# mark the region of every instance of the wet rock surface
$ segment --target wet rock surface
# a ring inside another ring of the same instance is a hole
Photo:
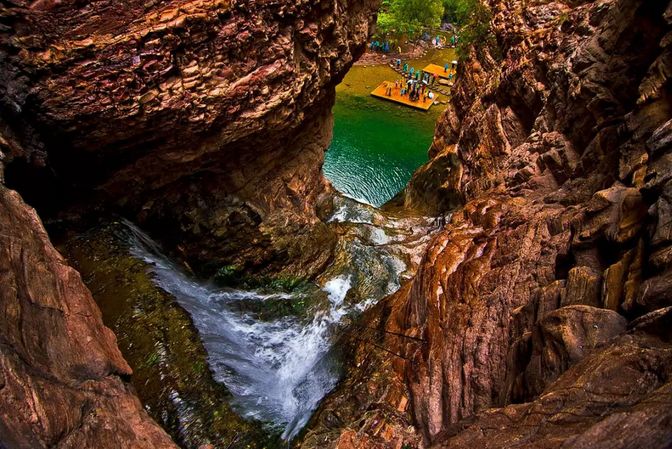
[[[0,158],[2,178],[54,221],[78,222],[112,208],[134,218],[163,239],[189,272],[214,273],[231,264],[264,276],[284,272],[308,279],[335,278],[334,313],[396,289],[402,271],[370,248],[379,245],[408,265],[404,286],[366,313],[344,335],[350,355],[343,381],[324,402],[295,446],[310,448],[455,448],[519,446],[533,448],[668,448],[672,443],[671,353],[672,259],[672,115],[670,81],[672,6],[666,1],[624,0],[572,1],[489,0],[497,44],[474,50],[461,65],[454,101],[439,123],[428,162],[390,206],[390,210],[448,216],[437,221],[399,218],[384,224],[375,214],[359,223],[324,224],[339,213],[319,169],[330,134],[333,88],[365,46],[375,2],[308,1],[304,2],[193,1],[94,3],[19,0],[3,6],[0,16]],[[175,447],[169,436],[150,419],[126,381],[132,372],[78,275],[53,248],[36,215],[16,194],[0,186],[0,273],[3,278],[0,398],[2,444],[19,447]],[[155,415],[184,446],[254,444],[256,427],[233,416],[203,367],[182,362],[204,356],[184,313],[160,292],[126,296],[123,314],[110,287],[139,286],[148,279],[130,279],[141,265],[105,260],[99,265],[87,252],[80,267],[92,279],[114,326],[145,390],[139,389]],[[193,433],[185,432],[175,398],[156,380],[168,375],[180,399],[211,404],[225,418],[194,408]],[[353,289],[341,271],[357,257]],[[178,358],[163,370],[161,348]],[[144,335],[127,319],[145,323],[150,330]]]
[[[132,371],[117,347],[117,341],[111,330],[104,326],[101,315],[91,295],[78,274],[53,247],[35,211],[26,205],[17,193],[0,186],[0,271],[2,279],[0,298],[3,312],[0,321],[0,440],[5,447],[31,449],[52,447],[73,448],[91,447],[106,448],[132,447],[137,448],[176,448],[170,438],[146,413],[127,380]]]
[[[370,207],[345,198],[336,197],[328,225],[338,237],[336,257],[315,283],[296,277],[253,276],[238,267],[228,266],[211,279],[198,278],[185,264],[176,264],[164,255],[156,243],[129,222],[109,220],[109,224],[73,236],[59,246],[90,286],[103,315],[118,337],[122,353],[135,372],[131,379],[149,414],[163,426],[181,447],[198,448],[205,444],[235,448],[260,447],[284,447],[287,443],[279,438],[283,432],[293,432],[294,422],[277,421],[287,413],[298,422],[312,408],[304,408],[303,402],[321,399],[338,380],[339,345],[334,343],[343,335],[360,331],[349,326],[361,312],[381,298],[398,289],[402,279],[408,280],[416,270],[429,233],[436,229],[435,218],[389,217]],[[311,390],[322,383],[329,385],[323,392]]]
[[[497,48],[479,48],[461,65],[452,105],[440,120],[428,165],[420,169],[391,207],[405,206],[420,211],[445,212],[458,197],[465,205],[455,210],[445,229],[433,237],[413,280],[367,315],[362,325],[371,330],[368,338],[352,339],[352,365],[343,386],[325,401],[304,438],[301,447],[448,447],[668,447],[672,444],[669,365],[669,318],[658,310],[669,305],[670,241],[667,237],[667,199],[672,167],[667,136],[671,118],[669,72],[671,16],[668,2],[625,1],[573,2],[490,0]],[[632,327],[640,318],[651,327]]]
[[[189,315],[172,296],[155,285],[147,263],[132,255],[130,245],[132,234],[128,227],[120,222],[113,222],[72,238],[62,246],[63,252],[90,287],[105,320],[116,334],[121,352],[133,369],[131,380],[140,399],[149,413],[171,436],[181,447],[198,449],[207,444],[229,448],[281,447],[278,436],[263,429],[260,423],[242,419],[231,407],[231,394],[222,384],[215,381],[208,365],[207,354]]]
[[[377,1],[317,1],[287,2],[222,1],[102,2],[6,1],[0,8],[0,180],[23,195],[55,232],[85,229],[114,210],[158,234],[176,257],[189,263],[188,271],[212,274],[224,265],[237,264],[253,274],[285,272],[302,277],[316,276],[328,263],[337,239],[318,217],[319,205],[333,194],[321,173],[323,155],[331,136],[334,87],[364,50]],[[174,447],[168,436],[150,419],[126,381],[132,373],[109,331],[101,325],[100,313],[75,272],[61,261],[43,268],[41,258],[59,258],[41,230],[44,255],[35,247],[36,261],[13,253],[11,274],[17,271],[65,275],[74,286],[64,291],[56,280],[46,287],[31,278],[2,298],[3,305],[19,314],[12,293],[38,287],[42,296],[60,303],[87,301],[80,323],[71,318],[66,324],[77,328],[65,337],[57,322],[30,315],[18,325],[36,332],[20,361],[9,351],[21,334],[7,331],[8,370],[3,379],[8,418],[2,420],[2,444],[25,447]],[[189,332],[187,315],[156,291],[116,297],[105,275],[119,274],[115,288],[142,289],[146,279],[138,275],[138,266],[125,259],[115,267],[101,241],[89,249],[102,252],[99,267],[94,254],[80,254],[81,268],[93,282],[108,317],[125,344],[136,340],[140,346],[122,348],[136,370],[135,382],[145,381],[141,393],[155,416],[185,448],[210,440],[215,447],[266,443],[219,401],[227,393],[207,382],[207,368],[185,365],[184,358],[193,357],[197,363],[202,350]],[[13,241],[1,250],[18,251],[19,236],[38,225],[36,215],[26,207],[4,216]],[[200,400],[212,407],[186,423],[180,422],[175,398],[166,399],[160,374],[185,397],[181,405]],[[132,327],[143,318],[124,313],[136,306],[145,312],[146,333]],[[161,348],[174,351],[167,355],[173,365],[159,363]]]

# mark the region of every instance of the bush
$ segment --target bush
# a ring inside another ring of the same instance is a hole
[[[463,60],[468,57],[470,49],[473,46],[478,52],[485,46],[492,47],[497,43],[491,29],[490,23],[492,19],[492,13],[488,6],[477,0],[458,0],[464,3],[467,10],[463,13],[467,14],[464,24],[460,32],[459,40],[457,48],[457,54],[459,58]]]
[[[390,33],[403,33],[414,34],[423,28],[428,27],[439,27],[443,13],[443,0],[387,0],[382,3],[380,11],[378,15],[377,28],[378,34],[383,35]]]
[[[286,275],[274,277],[268,276],[253,276],[245,274],[241,268],[234,265],[225,265],[216,272],[213,279],[216,285],[223,287],[231,287],[273,293],[281,292],[286,293],[292,293],[306,290],[311,284],[305,279]]]
[[[466,24],[478,1],[476,0],[443,0],[444,14],[443,16],[446,21],[459,26]]]
[[[215,283],[220,286],[231,286],[235,285],[241,281],[241,270],[237,266],[231,265],[227,265],[220,268],[215,274],[214,279]]]

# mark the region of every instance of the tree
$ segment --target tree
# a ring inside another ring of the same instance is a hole
[[[443,13],[443,0],[387,0],[383,2],[378,18],[377,28],[381,34],[385,34],[389,32],[414,33],[425,27],[439,27]]]
[[[467,57],[469,50],[472,45],[478,52],[484,47],[490,47],[494,56],[497,56],[496,40],[492,32],[490,25],[492,18],[492,13],[489,7],[478,0],[457,0],[469,3],[460,33],[460,38],[457,50],[457,54],[461,60]]]
[[[444,9],[444,13],[443,17],[449,22],[461,26],[468,22],[470,15],[480,6],[479,0],[443,0],[442,2]]]
[[[443,0],[393,0],[391,5],[393,14],[407,22],[418,27],[436,27],[440,26],[442,15],[443,17]]]

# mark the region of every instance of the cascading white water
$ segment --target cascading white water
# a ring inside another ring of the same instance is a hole
[[[436,225],[433,219],[390,218],[382,215],[374,209],[346,198],[335,198],[335,211],[329,222],[347,234],[337,245],[335,261],[323,274],[327,280],[322,287],[328,298],[327,305],[306,321],[292,316],[263,320],[248,310],[259,310],[259,303],[266,301],[303,300],[299,295],[273,294],[219,288],[211,284],[194,280],[162,253],[158,245],[131,223],[126,222],[129,231],[129,246],[132,254],[150,265],[155,283],[173,296],[190,315],[208,354],[208,362],[216,380],[226,385],[232,396],[232,404],[241,415],[261,421],[281,431],[284,439],[291,440],[306,424],[318,404],[337,384],[340,372],[333,345],[336,335],[345,328],[346,314],[359,314],[385,296],[397,290],[407,269],[406,262],[418,260]],[[344,301],[351,289],[353,301]]]
[[[156,284],[175,297],[190,314],[208,353],[209,363],[216,380],[224,383],[233,395],[234,404],[242,415],[270,423],[283,429],[282,437],[290,441],[307,422],[319,402],[337,384],[339,373],[330,354],[333,336],[344,316],[354,308],[343,302],[351,286],[350,275],[336,276],[325,284],[324,289],[328,294],[330,306],[327,311],[318,313],[309,324],[288,316],[272,321],[260,321],[230,305],[239,300],[262,301],[273,299],[287,299],[289,295],[263,295],[252,291],[224,290],[192,280],[165,256],[151,239],[131,224],[127,223],[131,232],[131,253],[151,265]]]

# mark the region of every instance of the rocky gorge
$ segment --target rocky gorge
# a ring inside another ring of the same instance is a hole
[[[365,321],[380,349],[354,344],[351,367],[341,387],[324,402],[302,447],[374,448],[382,447],[491,448],[669,447],[672,443],[670,381],[670,248],[667,197],[672,173],[666,136],[671,132],[669,68],[672,5],[667,2],[612,1],[532,2],[490,1],[496,43],[475,49],[461,69],[452,104],[438,124],[429,163],[416,172],[407,189],[387,207],[416,209],[426,213],[442,213],[462,202],[444,229],[433,237],[414,279],[367,314]]]
[[[4,1],[0,11],[0,448],[65,448],[274,447],[283,444],[259,422],[242,416],[216,368],[207,319],[201,320],[179,294],[206,286],[208,300],[219,293],[210,284],[192,284],[217,274],[229,289],[246,286],[289,308],[304,328],[322,329],[322,321],[300,321],[306,307],[326,308],[328,317],[351,315],[340,337],[344,374],[292,444],[304,448],[672,448],[672,3],[662,0],[487,0],[495,41],[474,46],[461,66],[451,105],[438,121],[429,163],[420,168],[402,193],[378,211],[341,198],[321,176],[323,156],[331,136],[333,89],[362,54],[378,7],[377,1]],[[265,333],[274,332],[274,314],[238,296],[229,305],[257,315]],[[145,230],[160,244],[145,239],[144,258],[129,244],[125,216]],[[158,245],[177,263],[166,270]]]

